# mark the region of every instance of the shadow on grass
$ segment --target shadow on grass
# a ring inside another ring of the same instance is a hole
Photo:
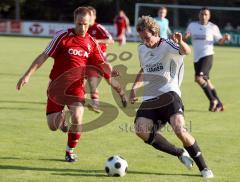
[[[193,112],[197,113],[200,112],[205,113],[210,111],[205,110],[195,109],[186,109],[183,111],[188,112]]]
[[[102,177],[106,176],[104,171],[102,170],[86,170],[78,169],[60,168],[50,168],[36,167],[24,166],[6,165],[0,165],[0,170],[12,170],[29,171],[33,171],[54,172],[61,172],[59,173],[53,173],[53,175],[60,175],[83,176],[102,176]],[[70,173],[71,172],[79,173],[77,174]],[[64,173],[60,173],[63,172],[64,172]],[[70,172],[67,173],[66,172]]]
[[[105,173],[105,171],[103,170],[95,170],[97,169],[89,170],[78,169],[60,168],[50,168],[36,167],[24,166],[6,165],[0,165],[0,170],[20,170],[24,171],[26,170],[33,171],[56,172],[58,173],[52,173],[52,175],[71,176],[91,176],[108,177]],[[137,171],[130,171],[132,170],[128,171],[128,174],[134,174],[147,175],[151,175],[170,176],[183,176],[200,177],[200,175],[192,174],[187,174],[165,173],[155,172]],[[71,172],[76,172],[74,173]]]
[[[58,159],[50,158],[52,159],[45,158],[35,159],[31,158],[27,158],[13,157],[0,157],[0,161],[1,159],[4,160],[36,160],[45,161],[60,162],[67,162],[63,159]]]
[[[0,157],[0,159],[7,160],[22,160],[22,158],[16,157]]]
[[[76,176],[76,177],[83,176],[88,176],[103,177],[108,177],[105,173],[105,171],[101,170],[84,170],[85,173],[82,173],[83,172],[81,169],[81,173],[77,173],[78,174],[74,173],[76,174],[72,173],[52,173],[52,175],[69,176],[73,176],[71,177]]]
[[[51,159],[53,158],[49,159],[43,158],[45,159],[39,159],[37,160],[46,161],[59,162],[67,162],[63,159]]]
[[[169,176],[167,175],[172,176],[183,176],[200,177],[200,175],[195,174],[191,174],[177,173],[168,173],[154,172],[136,171],[131,171],[131,170],[127,172],[130,174],[140,174],[147,175],[145,174],[150,175],[156,175]]]

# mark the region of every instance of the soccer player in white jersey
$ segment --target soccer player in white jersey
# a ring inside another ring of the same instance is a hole
[[[214,55],[213,47],[215,42],[222,44],[226,41],[230,40],[230,34],[225,34],[222,36],[219,30],[218,26],[210,22],[209,23],[210,15],[210,11],[206,6],[200,10],[199,15],[199,21],[190,23],[187,28],[186,33],[184,36],[184,40],[186,40],[190,37],[192,37],[192,41],[194,52],[194,60],[195,76],[195,80],[203,90],[210,102],[209,111],[216,112],[223,111],[224,109],[223,105],[218,96],[215,88],[211,82],[209,78],[209,73],[211,69],[213,62],[213,53]]]
[[[204,161],[203,156],[197,143],[193,136],[189,133],[185,127],[184,114],[184,107],[180,98],[181,94],[180,87],[183,75],[183,61],[184,55],[190,54],[191,50],[189,46],[182,40],[182,34],[177,32],[173,34],[173,40],[179,44],[174,43],[172,40],[160,38],[160,29],[155,20],[148,16],[142,16],[138,21],[136,29],[143,42],[138,49],[140,64],[140,70],[133,85],[130,95],[130,100],[132,104],[137,100],[136,91],[144,82],[144,94],[143,101],[136,114],[135,123],[135,133],[146,143],[153,146],[156,149],[178,157],[183,164],[190,169],[194,163],[189,156],[189,154],[193,158],[201,173],[204,178],[212,178],[213,174]],[[160,127],[165,125],[167,122],[171,125],[176,135],[181,141],[186,150],[176,147],[170,143],[159,133],[157,131]]]

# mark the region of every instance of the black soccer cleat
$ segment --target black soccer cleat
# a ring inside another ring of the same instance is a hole
[[[79,161],[77,159],[77,155],[73,153],[70,153],[66,151],[66,153],[65,158],[66,162],[74,162]]]
[[[218,103],[215,109],[215,112],[223,112],[224,110],[223,104],[222,103]]]
[[[218,101],[216,100],[214,100],[210,102],[209,111],[214,112],[216,112],[217,104],[218,106]]]

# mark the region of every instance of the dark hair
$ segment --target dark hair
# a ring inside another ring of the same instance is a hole
[[[210,9],[206,6],[207,7],[202,7],[200,11],[208,10],[210,13]]]
[[[91,6],[87,6],[88,9],[92,12],[93,12],[93,13],[96,17],[96,9],[95,8]]]
[[[86,16],[87,15],[91,16],[91,14],[90,10],[86,7],[79,7],[75,9],[74,12],[74,19],[78,16],[76,15],[81,15]]]

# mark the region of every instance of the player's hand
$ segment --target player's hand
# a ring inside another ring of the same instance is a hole
[[[16,86],[16,89],[19,90],[27,83],[29,82],[30,77],[28,76],[24,76],[20,78]]]
[[[175,43],[181,43],[183,41],[182,38],[182,34],[179,32],[175,32],[174,34],[173,32],[172,38]]]
[[[191,34],[190,32],[186,32],[183,38],[184,41],[186,41],[190,38]]]
[[[123,107],[126,108],[128,103],[128,100],[126,94],[125,96],[125,92],[123,95],[120,95],[121,100],[122,104]]]
[[[136,97],[136,93],[135,90],[132,89],[130,93],[129,100],[131,103],[132,104],[133,104],[139,99]]]
[[[113,69],[111,73],[112,78],[113,77],[117,77],[121,75],[120,74],[117,70]]]
[[[227,41],[229,41],[231,39],[231,35],[227,33],[225,34],[224,34],[223,38]]]

